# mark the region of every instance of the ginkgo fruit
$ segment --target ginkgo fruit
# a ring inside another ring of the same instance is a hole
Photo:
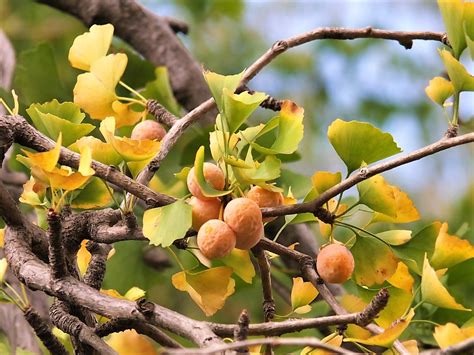
[[[247,198],[248,198],[256,202],[260,208],[267,207],[276,207],[282,205],[283,201],[283,195],[279,192],[275,192],[267,190],[259,186],[253,186],[247,194]],[[263,219],[263,222],[269,222],[274,220],[278,217],[267,217]]]
[[[220,258],[229,255],[236,245],[236,236],[232,229],[223,221],[216,219],[211,219],[203,224],[199,230],[197,237],[197,244],[202,254],[209,259]]]
[[[225,178],[223,172],[215,165],[211,163],[205,162],[203,165],[203,169],[204,177],[207,183],[211,185],[214,189],[219,190],[223,190],[225,185]],[[205,197],[197,181],[194,166],[189,172],[187,178],[187,184],[188,188],[192,195],[202,200],[211,200],[216,197]]]
[[[161,124],[153,120],[146,120],[137,124],[132,131],[131,138],[135,140],[144,140],[144,139],[161,141],[165,135],[166,131],[161,125]]]
[[[206,222],[212,219],[218,219],[220,211],[221,205],[221,201],[217,198],[212,199],[208,200],[202,200],[192,196],[188,203],[192,206],[192,225],[193,229],[198,230]]]
[[[258,243],[263,236],[264,232],[262,216],[259,206],[256,202],[248,198],[238,198],[229,202],[225,208],[223,217],[225,221],[234,232],[236,236],[236,248],[246,250],[250,249]]]
[[[343,245],[339,244],[330,244],[330,245],[323,247],[320,251],[317,257],[317,270],[321,278],[325,281],[331,283],[343,283],[350,278],[354,270],[354,259],[350,250]]]

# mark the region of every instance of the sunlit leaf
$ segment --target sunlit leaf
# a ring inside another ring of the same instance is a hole
[[[413,288],[414,283],[414,279],[409,272],[408,267],[404,263],[400,261],[397,266],[397,268],[395,272],[387,281],[391,284],[396,287],[404,290],[411,293]]]
[[[236,134],[231,134],[231,135],[227,132],[217,131],[213,131],[209,133],[209,138],[210,143],[209,144],[211,152],[212,157],[217,163],[225,154],[225,142],[228,142],[229,149],[232,153],[239,139]],[[225,136],[225,141],[224,139]]]
[[[439,232],[439,234],[436,240],[435,249],[433,254],[430,259],[432,267],[436,270],[444,268],[449,268],[462,262],[469,259],[474,258],[474,246],[467,240],[463,240],[453,235],[448,234],[448,223],[443,223]]]
[[[474,337],[474,327],[460,328],[455,324],[450,322],[448,324],[436,326],[433,335],[440,348],[443,349]]]
[[[443,20],[451,47],[452,47],[456,57],[459,58],[466,45],[463,26],[463,17],[464,5],[462,0],[438,0],[438,4]]]
[[[90,73],[86,73],[80,74],[77,78],[77,82],[74,88],[74,103],[78,104],[83,110],[89,114],[92,118],[101,120],[109,116],[113,116],[117,113],[113,109],[112,105],[117,99],[115,92],[115,88],[121,77],[127,64],[127,56],[122,53],[108,55],[97,60],[92,64]]]
[[[192,224],[192,207],[181,199],[171,204],[161,207],[146,210],[143,216],[143,235],[150,240],[150,244],[155,245],[160,245],[164,247],[168,247],[176,240],[183,237]]]
[[[311,179],[312,180],[312,184],[314,188],[320,194],[341,182],[342,176],[340,172],[334,173],[329,172],[325,171],[319,171],[314,173]]]
[[[80,150],[81,156],[78,171],[80,173],[84,176],[90,176],[94,174],[95,172],[91,167],[92,159],[92,155],[91,148],[87,146],[85,146]]]
[[[201,272],[193,273],[182,271],[172,276],[172,282],[174,287],[181,291],[187,292],[193,300],[203,311],[207,316],[211,316],[224,306],[225,301],[230,295],[234,293],[235,287],[235,282],[231,277],[233,270],[229,267],[222,266],[205,270]]]
[[[238,87],[244,73],[244,72],[238,74],[225,76],[215,73],[209,71],[205,71],[204,76],[206,80],[212,94],[216,102],[218,108],[222,113],[224,106],[223,89],[226,88],[229,92],[233,93]]]
[[[466,42],[467,46],[468,46],[471,57],[474,61],[474,4],[471,2],[465,2],[464,5],[464,27]]]
[[[317,296],[319,292],[316,289],[311,282],[304,282],[301,277],[293,278],[293,284],[291,292],[291,303],[292,309],[295,313],[302,314],[309,312],[311,309],[310,304]]]
[[[71,207],[79,209],[93,209],[102,208],[108,206],[113,202],[112,198],[103,181],[99,178],[93,177],[89,182],[78,194],[71,202]]]
[[[85,33],[76,37],[70,49],[68,58],[72,66],[78,69],[88,71],[93,63],[106,55],[112,40],[114,29],[113,25],[109,24],[103,25],[93,25],[88,32]]]
[[[77,264],[81,275],[84,275],[90,262],[91,258],[91,253],[87,250],[86,246],[88,241],[84,239],[81,243],[81,246],[77,254]]]
[[[258,168],[255,171],[251,176],[253,181],[267,181],[276,179],[280,176],[281,168],[281,161],[274,156],[270,155],[271,156],[266,156],[263,162],[259,164]]]
[[[137,287],[132,287],[125,293],[124,298],[131,301],[135,301],[143,297],[145,297],[145,291]]]
[[[391,245],[401,245],[408,242],[411,238],[412,231],[408,230],[392,230],[383,232],[377,234],[378,237],[383,240],[387,243]]]
[[[385,180],[380,174],[363,181],[356,186],[359,192],[359,199],[360,203],[365,205],[377,212],[393,217],[397,217],[397,209],[396,202],[392,187]]]
[[[201,146],[196,153],[194,165],[194,171],[196,178],[196,180],[204,196],[209,197],[213,197],[222,196],[226,195],[230,193],[230,191],[219,190],[215,189],[205,180],[203,168],[204,166],[204,158],[205,150],[204,146]]]
[[[36,153],[32,153],[28,151],[24,150],[23,151],[29,159],[30,163],[34,166],[40,167],[42,170],[49,171],[53,171],[57,164],[59,159],[62,142],[62,136],[60,133],[59,135],[54,148],[51,150],[44,152]]]
[[[120,128],[124,126],[130,126],[134,125],[144,116],[145,112],[144,110],[140,111],[136,111],[132,109],[133,103],[123,103],[117,100],[112,103],[112,109],[114,112],[113,116],[115,117],[116,121],[117,128]]]
[[[30,178],[23,186],[23,191],[19,199],[20,202],[28,204],[34,206],[43,206],[47,203],[44,199],[46,188],[46,186],[41,183],[35,181],[34,177],[30,177]]]
[[[126,161],[142,161],[151,158],[156,155],[160,148],[160,142],[153,140],[135,140],[125,137],[119,137],[115,136],[115,119],[112,117],[108,117],[102,121],[100,125],[100,130],[107,143],[111,144],[117,153]]]
[[[71,146],[69,148],[74,151],[79,153],[83,148],[87,146],[91,148],[92,154],[92,159],[93,159],[107,165],[117,166],[123,161],[122,157],[118,154],[114,148],[111,143],[104,142],[97,138],[90,136],[86,136],[88,137],[83,137],[77,141]]]
[[[330,334],[321,340],[322,343],[334,346],[335,347],[340,347],[342,343],[343,339],[343,335],[338,335]],[[301,352],[300,355],[332,355],[333,353],[329,351],[322,349],[318,349],[314,348],[307,346],[309,347],[305,347]]]
[[[258,107],[263,100],[268,96],[264,93],[258,92],[251,94],[246,91],[239,94],[236,94],[225,87],[223,90],[223,100],[225,117],[229,126],[228,129],[230,133],[234,133],[247,119]]]
[[[440,54],[446,68],[449,77],[453,85],[455,92],[458,93],[462,91],[474,91],[474,76],[470,75],[464,66],[456,59],[453,56],[448,50],[440,50]]]
[[[349,294],[345,293],[340,299],[340,304],[349,312],[360,312],[364,310],[367,303],[363,301],[358,297],[354,295]],[[361,327],[354,324],[348,324],[345,334],[348,337],[356,338],[361,339],[367,339],[372,335],[371,332]]]
[[[231,267],[234,273],[247,283],[251,284],[254,276],[255,276],[255,269],[250,257],[248,250],[242,250],[234,248],[228,256],[218,259],[227,266]]]
[[[325,206],[328,210],[329,211],[333,213],[337,216],[340,215],[345,212],[348,208],[347,204],[340,203],[338,207],[338,201],[334,198],[329,200]],[[332,226],[329,224],[325,223],[318,219],[318,223],[321,234],[323,237],[328,238],[330,235]]]
[[[412,308],[407,316],[399,321],[395,322],[382,333],[373,336],[367,339],[361,339],[347,338],[343,340],[346,342],[355,342],[367,345],[381,346],[386,347],[391,347],[393,343],[397,340],[404,331],[407,328],[415,314],[414,310]]]
[[[467,311],[471,311],[455,301],[448,291],[441,283],[438,278],[435,271],[431,266],[426,255],[425,255],[423,267],[423,271],[421,283],[421,289],[422,297],[423,301],[434,305],[439,307],[458,310]]]
[[[3,283],[4,281],[5,275],[8,267],[8,263],[6,258],[2,258],[1,260],[0,258],[0,283]]]
[[[341,159],[343,160],[347,167],[349,173],[360,168],[363,162],[369,164],[391,156],[402,151],[394,141],[392,136],[388,133],[385,133],[368,123],[353,121],[347,122],[337,118],[328,128],[328,137],[332,145]]]
[[[355,262],[354,276],[356,283],[360,285],[371,286],[375,284],[381,284],[393,275],[397,268],[398,260],[390,248],[382,242],[372,237],[357,236],[356,242],[351,249]]]
[[[442,77],[436,77],[429,81],[429,85],[425,88],[425,92],[430,99],[434,102],[441,106],[443,106],[446,100],[454,94],[454,87],[450,81]]]
[[[395,203],[396,217],[395,217],[377,212],[375,212],[371,223],[379,222],[400,223],[407,223],[416,221],[420,219],[420,216],[418,211],[415,207],[412,201],[405,192],[401,191],[397,186],[389,185],[391,187],[393,195],[395,199]]]
[[[113,333],[107,341],[106,340],[107,344],[119,354],[122,355],[154,355],[158,354],[158,353],[153,344],[146,336],[138,334],[135,330],[126,330],[121,332]]]

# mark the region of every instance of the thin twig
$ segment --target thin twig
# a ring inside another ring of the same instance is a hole
[[[234,341],[245,341],[247,338],[249,329],[249,325],[250,321],[248,313],[246,309],[244,309],[240,314],[237,326],[234,329],[233,335],[234,337]],[[236,352],[241,353],[249,353],[248,347],[244,347],[246,346],[236,349]]]
[[[273,298],[272,292],[271,275],[270,264],[266,254],[264,250],[259,247],[255,247],[253,250],[254,255],[256,256],[259,268],[260,273],[260,277],[262,281],[263,299],[263,303],[264,321],[267,322],[271,321],[274,317],[275,309],[275,304]]]

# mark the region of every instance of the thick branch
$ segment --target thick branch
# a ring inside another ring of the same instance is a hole
[[[49,253],[49,259],[52,271],[52,275],[54,279],[58,279],[64,277],[68,274],[66,266],[65,254],[61,232],[62,228],[61,223],[61,216],[53,210],[49,210],[47,218],[49,228],[48,229]]]
[[[98,290],[100,290],[105,274],[107,257],[109,253],[112,248],[110,245],[102,244],[97,243],[92,241],[87,241],[87,249],[91,254],[91,259],[87,268],[87,270],[84,276],[84,283]]]
[[[243,309],[239,317],[237,326],[234,327],[233,333],[234,341],[243,341],[247,339],[248,335],[250,319],[248,313],[246,309]],[[249,353],[248,347],[244,347],[236,349],[236,352],[241,353]]]

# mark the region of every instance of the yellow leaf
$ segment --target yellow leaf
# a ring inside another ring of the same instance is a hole
[[[131,301],[135,301],[145,296],[145,291],[135,286],[131,288],[125,293],[124,298]]]
[[[430,99],[434,102],[443,107],[445,101],[451,96],[453,95],[454,91],[454,87],[450,81],[442,77],[436,77],[429,81],[429,85],[425,88],[425,92]]]
[[[81,150],[80,151],[81,156],[80,159],[78,171],[80,173],[84,176],[91,176],[95,174],[95,170],[91,168],[92,157],[92,153],[91,148],[87,146],[83,146]]]
[[[342,343],[343,339],[343,335],[337,335],[331,334],[321,340],[322,343],[334,346],[335,347],[340,347]],[[300,354],[301,355],[332,355],[333,353],[326,350],[320,349],[316,349],[308,346],[304,348]]]
[[[85,184],[90,178],[90,176],[85,176],[78,172],[73,172],[69,167],[65,166],[61,166],[61,168],[54,168],[52,172],[42,171],[42,172],[47,178],[51,187],[57,189],[62,189],[68,191],[76,190]],[[32,175],[40,175],[40,173],[36,167],[32,167]]]
[[[207,316],[211,316],[224,306],[225,301],[227,297],[234,293],[235,287],[235,281],[230,277],[232,273],[232,268],[223,266],[213,268],[200,272],[192,274],[184,271],[177,273],[172,276],[172,282],[175,288],[188,293],[196,304],[200,307]]]
[[[374,335],[367,339],[363,339],[349,338],[343,340],[346,342],[355,342],[367,345],[381,346],[386,347],[391,347],[393,343],[397,340],[410,323],[415,313],[413,309],[411,309],[406,317],[395,322],[381,334]]]
[[[69,147],[72,150],[79,153],[83,148],[87,146],[91,149],[92,159],[108,165],[118,166],[122,160],[121,156],[118,154],[110,143],[106,143],[97,138],[90,136],[86,136],[88,137],[83,137],[75,142],[74,144]]]
[[[387,183],[381,175],[376,175],[368,179],[359,183],[357,187],[359,194],[360,203],[369,207],[376,212],[385,214],[393,218],[397,217],[397,208],[392,186]]]
[[[433,334],[433,335],[440,348],[443,349],[461,342],[465,340],[469,339],[474,336],[474,327],[460,328],[454,323],[446,323],[448,324],[437,326]]]
[[[304,282],[301,277],[293,278],[293,284],[291,294],[291,302],[292,308],[295,312],[299,308],[303,306],[309,305],[317,296],[318,292],[311,282]],[[309,307],[308,311],[311,309]]]
[[[430,261],[434,269],[449,268],[462,262],[469,259],[474,258],[474,246],[467,240],[463,240],[453,235],[448,235],[448,224],[443,222],[440,231],[436,240],[435,249]]]
[[[102,121],[100,125],[100,130],[107,143],[110,143],[118,154],[126,161],[140,161],[154,157],[160,148],[160,142],[152,140],[135,140],[125,137],[118,137],[114,135],[116,126],[114,117],[108,117]]]
[[[335,213],[335,215],[339,215],[343,213],[347,210],[348,206],[345,204],[341,204],[337,207],[336,211],[337,201],[336,199],[332,199],[327,202],[329,203],[328,204],[327,209],[331,212]],[[331,230],[331,225],[318,220],[319,230],[320,228],[321,235],[327,238],[330,236]]]
[[[5,274],[7,270],[8,266],[7,260],[6,258],[2,258],[1,260],[0,258],[0,283],[3,283],[4,281]]]
[[[408,354],[413,355],[418,355],[419,353],[418,344],[416,340],[407,340],[400,343],[406,348]],[[383,355],[398,355],[399,353],[392,348],[388,349],[381,354]]]
[[[341,298],[340,303],[347,311],[352,313],[359,312],[363,311],[366,305],[366,303],[356,296],[349,294],[344,294]],[[345,333],[347,337],[351,337],[361,339],[366,339],[371,336],[371,332],[359,326],[352,324],[348,324],[347,329]]]
[[[5,228],[1,228],[0,231],[0,247],[3,248],[4,246],[4,236]]]
[[[334,173],[329,172],[325,171],[317,171],[312,177],[312,184],[319,194],[320,194],[341,182],[342,176],[340,172]]]
[[[127,56],[122,53],[108,55],[99,59],[92,64],[90,73],[81,74],[77,77],[77,81],[73,91],[74,93],[74,102],[78,105],[93,118],[101,120],[109,116],[114,116],[117,114],[113,109],[113,104],[117,99],[115,88],[124,72],[127,62]]]
[[[117,298],[121,299],[125,299],[124,298],[119,292],[114,289],[101,289],[100,292],[106,295]]]
[[[392,194],[395,200],[395,208],[396,216],[392,216],[376,212],[371,222],[379,222],[402,223],[407,223],[419,220],[420,216],[418,212],[413,203],[406,193],[402,191],[396,186],[389,185],[392,190]]]
[[[114,116],[116,119],[117,128],[125,126],[129,126],[133,125],[139,121],[145,113],[144,110],[139,112],[132,110],[131,107],[132,103],[124,104],[117,100],[112,103],[112,108],[115,113]]]
[[[115,350],[118,354],[123,355],[153,355],[158,354],[153,345],[146,337],[139,334],[134,330],[127,330],[122,332],[114,333],[111,336],[107,341],[107,344]]]
[[[255,269],[251,261],[250,256],[248,250],[242,250],[234,248],[229,255],[219,259],[227,266],[231,267],[234,273],[240,277],[244,282],[251,284],[252,280],[255,275]]]
[[[391,284],[396,287],[404,290],[411,293],[414,283],[414,279],[409,272],[408,267],[404,263],[400,261],[397,266],[397,268],[395,272],[387,281]]]
[[[62,142],[62,134],[60,133],[54,148],[49,151],[37,153],[34,153],[24,150],[23,151],[29,159],[31,165],[39,167],[43,170],[51,172],[55,168],[57,164],[59,159]]]
[[[81,275],[84,275],[87,270],[87,268],[91,259],[91,255],[89,251],[88,251],[86,247],[87,243],[87,240],[83,240],[81,243],[81,246],[77,254],[77,262]]]
[[[41,183],[35,181],[34,177],[32,175],[29,180],[23,185],[23,191],[19,199],[20,202],[28,204],[34,206],[42,206],[47,203],[43,201],[46,190],[46,186]]]
[[[421,288],[422,296],[423,301],[434,305],[439,307],[458,310],[471,311],[460,304],[458,304],[455,300],[449,293],[447,289],[442,285],[437,276],[435,270],[431,267],[427,258],[426,254],[425,254],[421,284]]]
[[[68,59],[74,68],[80,69],[88,71],[93,63],[97,60],[106,55],[112,40],[114,28],[111,24],[106,24],[104,25],[93,25],[88,32],[76,37],[69,51]]]

